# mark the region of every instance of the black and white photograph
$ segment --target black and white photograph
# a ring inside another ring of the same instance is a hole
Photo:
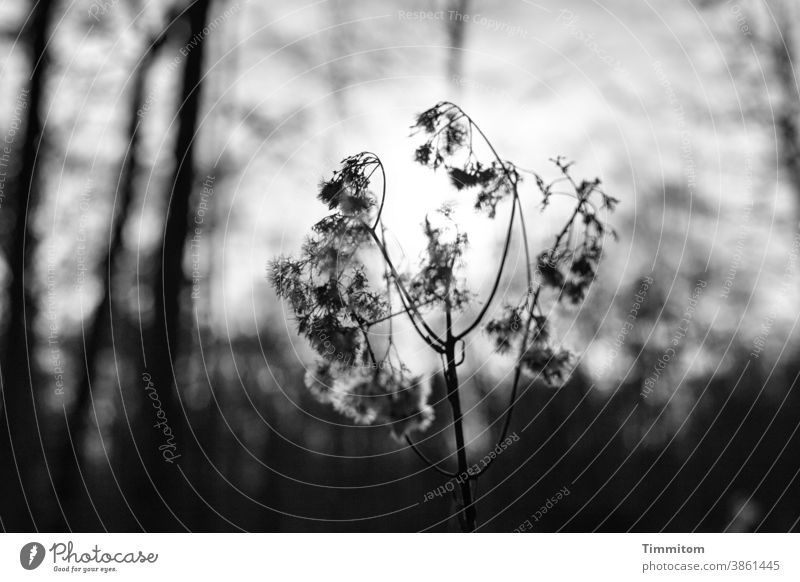
[[[0,0],[0,531],[7,533],[10,581],[39,566],[56,573],[110,571],[145,578],[170,546],[149,534],[375,534],[434,533],[537,534],[556,543],[573,534],[637,536],[629,566],[641,576],[681,554],[716,564],[707,575],[789,580],[791,554],[711,552],[704,534],[788,534],[800,531],[800,4],[795,0],[312,0]],[[148,534],[108,554],[106,534]],[[484,537],[499,554],[505,536]],[[419,551],[413,537],[395,551]]]

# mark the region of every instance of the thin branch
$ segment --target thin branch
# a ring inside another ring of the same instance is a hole
[[[405,309],[400,311],[397,311],[377,319],[364,322],[364,325],[368,327],[390,320],[395,317],[406,313]],[[418,307],[423,307],[430,304],[435,302],[438,299],[433,299],[416,304]]]
[[[514,407],[516,403],[516,398],[521,372],[522,357],[527,349],[527,341],[530,331],[530,325],[534,315],[534,310],[537,304],[541,286],[539,286],[536,291],[532,299],[521,344],[520,355],[515,369],[515,373],[509,402],[504,413],[504,419],[503,428],[497,441],[497,445],[504,441],[507,435],[509,429]],[[527,230],[520,198],[516,197],[516,202],[520,210],[520,217],[526,260],[527,289],[529,294],[533,284]],[[490,465],[494,458],[490,458],[489,463],[474,477],[477,478]]]
[[[375,222],[372,227],[373,232],[380,223],[386,197],[386,176],[385,169],[379,157],[375,154],[370,152],[365,152],[369,155],[373,156],[378,166],[381,171],[382,177],[382,193],[381,200],[378,212],[376,218]]]
[[[508,227],[499,269],[491,291],[480,312],[473,322],[464,330],[460,333],[454,335],[454,339],[462,339],[479,325],[489,308],[496,294],[500,284],[510,246],[516,212],[516,205],[513,205]]]
[[[407,314],[414,325],[415,328],[424,341],[433,349],[439,353],[443,351],[443,342],[439,337],[429,326],[418,310],[413,300],[403,284],[388,254],[388,252],[381,242],[374,230],[369,229],[370,234],[380,250],[387,265],[391,271],[395,285],[399,291],[400,297]],[[419,319],[428,336],[419,328],[414,315]]]
[[[411,436],[406,435],[405,438],[406,441],[411,448],[424,463],[431,468],[432,468],[441,474],[451,478],[456,476],[456,474],[441,468],[437,463],[430,460],[413,442],[410,437]]]
[[[503,442],[508,434],[508,430],[511,425],[511,417],[514,412],[514,407],[517,402],[517,391],[519,388],[519,381],[522,376],[522,357],[527,349],[528,338],[530,334],[531,324],[533,317],[533,310],[539,297],[539,292],[541,288],[540,286],[534,295],[527,320],[525,324],[525,330],[520,347],[520,354],[514,372],[514,380],[511,385],[511,395],[508,401],[508,405],[503,413],[505,417],[503,421],[503,428],[497,441],[497,445]],[[491,457],[489,460],[478,472],[471,476],[472,479],[476,479],[485,473],[497,457]]]
[[[388,338],[386,350],[384,357],[385,360],[390,358],[392,348],[395,347],[394,342],[394,327],[392,319],[392,315],[388,319],[389,323],[388,328]],[[384,277],[386,285],[386,293],[388,309],[391,309],[392,303],[392,295],[391,274],[389,268],[385,266],[384,271]],[[381,222],[381,239],[384,246],[386,245],[385,227]],[[399,355],[398,356],[398,360],[400,360]]]
[[[498,446],[505,439],[509,430],[514,407],[517,401],[517,394],[522,368],[522,358],[527,350],[527,343],[530,333],[530,324],[534,317],[533,312],[538,302],[538,298],[541,290],[541,286],[539,286],[532,297],[523,337],[520,346],[520,354],[517,360],[509,403],[504,412],[504,420],[501,434],[497,441]],[[471,478],[476,479],[485,472],[497,457],[493,457]]]
[[[372,348],[369,340],[368,333],[359,322],[359,327],[363,335],[368,354],[373,365],[377,366],[378,362],[376,358]]]
[[[456,340],[461,342],[461,359],[454,365],[459,366],[464,363],[466,356],[466,342],[463,341],[465,340]]]
[[[467,335],[481,323],[495,296],[501,282],[510,245],[517,205],[513,204],[499,268],[490,294],[473,323],[460,333],[454,335],[454,339],[461,339]],[[459,116],[452,119],[443,127],[438,130],[441,131],[462,117],[466,119],[469,125],[470,135],[473,128],[477,131],[490,150],[502,169],[511,187],[514,201],[518,201],[517,182],[487,136],[468,114],[455,104],[448,102],[442,102],[450,108],[458,109]],[[472,147],[470,138],[470,148]]]

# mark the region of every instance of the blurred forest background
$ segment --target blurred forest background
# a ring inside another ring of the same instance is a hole
[[[448,495],[424,501],[444,481],[380,427],[356,426],[314,400],[302,383],[311,353],[265,278],[267,260],[294,251],[325,210],[315,198],[317,184],[348,154],[376,150],[389,168],[394,234],[410,255],[428,204],[447,184],[413,165],[413,143],[407,138],[414,114],[446,98],[460,104],[487,132],[504,157],[547,173],[556,154],[575,160],[580,177],[598,176],[621,204],[611,219],[620,241],[606,245],[598,279],[580,308],[553,310],[564,340],[578,355],[575,370],[563,387],[525,386],[510,429],[519,436],[477,491],[480,531],[513,531],[565,486],[571,492],[533,524],[533,531],[797,531],[800,517],[800,455],[797,335],[800,237],[800,100],[797,66],[800,11],[793,0],[577,1],[318,1],[298,4],[239,0],[73,0],[1,0],[0,5],[0,233],[2,244],[0,519],[3,530],[214,531],[455,531],[454,502]],[[510,364],[482,340],[467,346],[469,370],[462,371],[469,456],[477,461],[491,447],[508,397]],[[417,439],[428,455],[439,460],[454,450],[440,376],[434,375],[435,424]],[[471,253],[467,269],[478,279],[503,242],[501,232]],[[531,214],[534,241],[545,241],[558,220]],[[420,371],[438,375],[436,358],[418,356]],[[158,420],[168,420],[175,448],[166,448]]]

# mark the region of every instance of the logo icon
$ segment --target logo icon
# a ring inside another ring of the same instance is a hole
[[[42,544],[35,542],[30,542],[23,546],[20,552],[20,562],[23,568],[27,570],[32,570],[41,565],[45,557],[45,549]]]

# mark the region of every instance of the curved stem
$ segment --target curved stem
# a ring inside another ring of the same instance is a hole
[[[471,324],[460,333],[454,335],[455,339],[461,339],[467,335],[479,325],[489,308],[495,296],[501,281],[510,245],[519,195],[517,191],[517,181],[512,174],[489,139],[477,124],[458,106],[450,102],[440,103],[450,109],[454,108],[459,112],[460,116],[450,120],[448,124],[438,130],[442,130],[462,117],[467,120],[471,132],[474,127],[488,147],[498,163],[511,187],[514,200],[510,217],[500,264],[491,292],[479,314]],[[522,211],[520,204],[520,215]]]
[[[456,474],[441,468],[436,462],[432,461],[416,446],[408,435],[406,435],[405,439],[408,444],[411,448],[422,461],[428,466],[443,475],[451,478],[456,476]]]
[[[474,320],[468,327],[458,334],[454,335],[454,339],[462,339],[479,325],[489,308],[496,294],[500,284],[510,246],[516,212],[516,205],[513,205],[506,236],[502,255],[498,272],[491,291],[481,310]]]
[[[381,252],[384,259],[391,272],[405,310],[417,331],[424,341],[433,349],[439,353],[443,352],[443,343],[436,333],[432,330],[418,310],[413,300],[403,284],[388,254],[388,252],[373,229],[369,229],[370,234]],[[419,321],[428,335],[421,330],[417,324],[416,317]]]
[[[365,326],[370,327],[386,321],[389,321],[395,317],[405,314],[405,310],[400,310],[402,311],[397,311],[373,320],[365,321],[364,324]],[[417,307],[423,307],[432,303],[436,301],[436,299],[425,301],[417,304]]]
[[[509,402],[504,413],[505,416],[501,433],[497,441],[497,446],[506,438],[509,429],[514,407],[516,403],[518,388],[521,375],[521,364],[522,358],[527,348],[527,342],[530,332],[530,325],[533,318],[533,313],[537,303],[541,287],[538,287],[532,298],[521,344],[520,353],[515,370]],[[517,196],[516,201],[520,210],[520,218],[526,258],[527,289],[529,294],[533,285],[527,231],[521,204],[521,200]],[[473,477],[476,478],[486,470],[496,457],[492,457],[487,464]]]
[[[378,212],[374,223],[371,229],[374,231],[380,223],[386,197],[386,176],[385,169],[382,162],[378,156],[371,152],[364,152],[365,154],[373,157],[381,172],[382,176],[382,194]]]
[[[526,292],[529,292],[532,287],[533,279],[532,281],[531,262],[529,244],[527,232],[527,228],[520,197],[516,195],[516,203],[519,209],[520,215],[520,220],[526,263],[526,271],[527,283]]]
[[[363,335],[365,341],[365,345],[372,364],[376,366],[379,365],[375,355],[370,343],[368,333],[363,326],[359,323],[359,327]]]

